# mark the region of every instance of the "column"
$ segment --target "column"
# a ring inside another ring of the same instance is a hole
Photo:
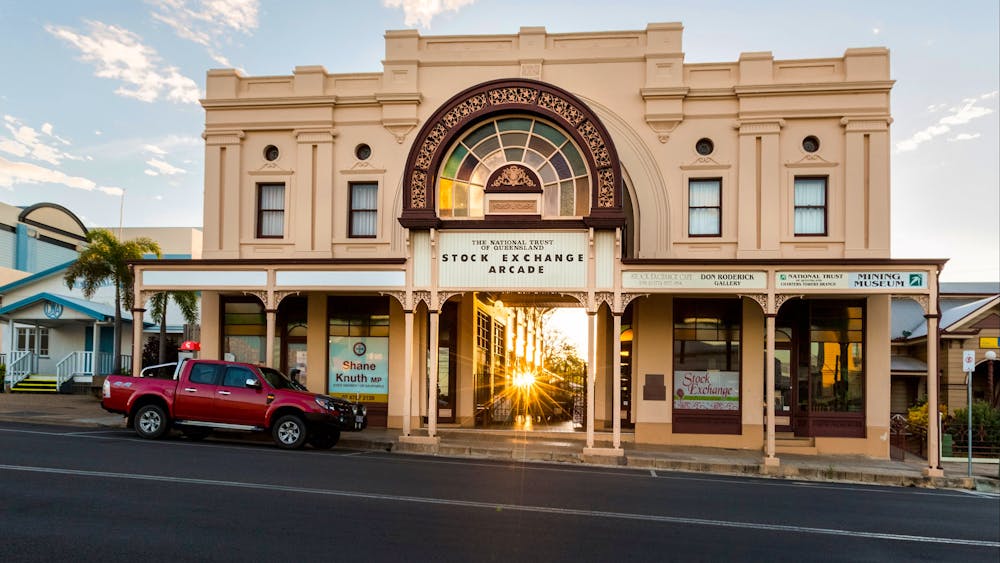
[[[776,313],[768,312],[765,314],[766,330],[766,355],[765,359],[766,367],[765,389],[766,413],[766,441],[764,466],[780,466],[779,460],[775,455],[775,333]]]
[[[132,348],[132,372],[133,376],[138,376],[142,368],[142,359],[143,347],[142,336],[144,308],[133,308],[132,313],[133,343]],[[100,329],[97,323],[95,323],[94,336],[94,343],[93,347],[94,351],[93,359],[95,375],[98,370],[97,363],[98,365],[99,335]]]
[[[938,362],[939,314],[927,314],[927,358],[928,432],[928,441],[927,445],[928,453],[928,467],[924,469],[924,475],[931,477],[943,477],[944,473],[940,465],[939,453],[939,446],[940,440],[938,423],[939,417],[939,385]]]
[[[91,370],[92,376],[99,376],[100,374],[99,366],[97,360],[97,355],[99,343],[100,322],[95,320],[93,328],[92,341]],[[136,315],[139,315],[139,323],[141,326],[141,312],[137,312],[133,311],[133,337],[134,335]],[[133,354],[135,353],[136,347],[135,342],[133,342]],[[139,359],[139,369],[141,372],[141,356]],[[133,365],[136,365],[134,357],[133,359]]]
[[[402,428],[403,436],[410,436],[411,432],[412,391],[413,351],[413,311],[409,309],[404,310],[404,382],[403,405],[403,423]]]
[[[593,448],[595,439],[594,431],[595,415],[596,354],[596,311],[588,311],[588,345],[587,368],[587,384],[586,388],[587,398],[586,442],[587,448]]]
[[[275,368],[274,349],[274,344],[276,332],[276,315],[277,309],[265,309],[266,319],[265,359],[265,363],[268,367]]]
[[[428,395],[427,406],[428,428],[428,436],[432,438],[436,436],[437,416],[437,395],[438,369],[439,325],[439,312],[436,310],[431,310],[429,332],[430,332],[429,355],[427,367],[428,375]]]
[[[612,366],[613,388],[613,448],[618,449],[621,447],[621,410],[622,406],[621,397],[621,312],[613,312],[613,355]]]

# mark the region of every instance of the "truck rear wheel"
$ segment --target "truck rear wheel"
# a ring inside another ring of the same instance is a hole
[[[157,439],[163,436],[169,430],[169,421],[163,408],[156,404],[148,404],[139,408],[134,418],[134,429],[139,436],[146,439]]]
[[[272,436],[275,442],[280,448],[287,449],[297,449],[302,447],[306,442],[308,435],[307,427],[304,421],[299,415],[289,414],[279,418],[272,428]]]

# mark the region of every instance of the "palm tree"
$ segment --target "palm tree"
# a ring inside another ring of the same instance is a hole
[[[197,322],[198,316],[197,306],[198,304],[196,291],[173,291],[158,293],[154,295],[150,301],[150,311],[151,317],[159,322],[159,363],[166,363],[166,315],[168,303],[172,299],[180,310],[182,316],[189,325]]]
[[[123,304],[128,310],[132,308],[134,300],[134,275],[127,262],[141,259],[147,254],[155,254],[157,258],[161,257],[160,247],[153,239],[142,237],[122,242],[111,232],[105,229],[92,229],[87,234],[87,248],[80,253],[77,260],[69,267],[64,276],[67,287],[72,289],[79,280],[83,294],[87,299],[91,299],[99,288],[108,281],[115,285],[115,305],[113,359],[112,373],[117,374],[121,372],[121,312]]]

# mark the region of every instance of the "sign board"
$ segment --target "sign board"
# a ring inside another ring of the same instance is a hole
[[[699,272],[695,271],[679,272],[657,271],[624,271],[622,275],[622,287],[628,289],[648,288],[653,289],[765,289],[767,285],[767,273],[752,271],[711,271]]]
[[[979,349],[1000,349],[1000,338],[996,337],[979,337]]]
[[[330,337],[329,342],[330,361],[329,366],[328,391],[330,395],[364,403],[378,402],[383,403],[388,402],[388,357],[389,341],[388,337]]]
[[[964,372],[974,372],[976,364],[975,354],[975,350],[964,350],[963,353],[963,368],[962,368]]]
[[[673,404],[675,409],[738,411],[740,406],[739,372],[711,370],[707,371],[674,371],[674,381]]]
[[[580,231],[528,231],[506,232],[484,231],[448,231],[439,233],[437,259],[439,271],[439,286],[465,289],[486,288],[586,288],[589,250],[588,233]]]
[[[927,289],[928,285],[927,274],[922,272],[873,271],[857,272],[830,272],[814,271],[800,272],[778,272],[776,276],[776,289],[783,289],[884,289]]]

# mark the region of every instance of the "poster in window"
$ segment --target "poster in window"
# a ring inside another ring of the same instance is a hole
[[[388,357],[389,341],[388,337],[330,337],[329,342],[330,366],[328,384],[328,391],[330,395],[365,403],[388,403]]]
[[[709,370],[707,371],[674,371],[674,380],[673,405],[674,409],[691,410],[738,411],[740,406],[740,382],[739,371],[723,371]]]

